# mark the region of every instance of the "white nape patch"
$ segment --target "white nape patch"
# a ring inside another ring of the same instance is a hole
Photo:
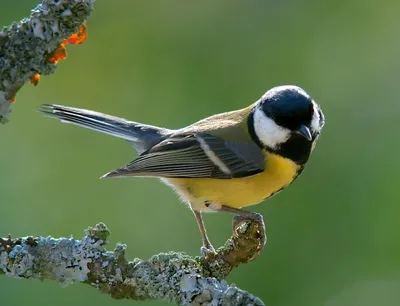
[[[313,108],[313,116],[311,122],[311,126],[310,124],[312,134],[319,132],[321,128],[320,123],[320,118],[321,120],[318,110],[319,108],[317,104],[313,101],[312,100]]]
[[[289,138],[291,134],[290,130],[289,130],[278,125],[270,118],[266,116],[262,109],[257,107],[254,112],[254,129],[257,136],[262,143],[269,148],[274,149],[279,148],[280,144],[285,143]]]
[[[223,172],[228,175],[232,174],[231,173],[231,171],[229,169],[219,157],[214,153],[206,142],[200,136],[196,136],[196,138],[200,144],[201,147],[209,159]]]

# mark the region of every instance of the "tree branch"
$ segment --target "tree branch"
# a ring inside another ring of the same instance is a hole
[[[56,63],[66,55],[63,43],[79,43],[82,41],[70,41],[66,40],[79,30],[89,16],[93,9],[94,0],[42,0],[40,4],[32,10],[29,18],[25,18],[18,22],[14,22],[10,26],[4,27],[0,33],[0,122],[3,123],[7,122],[11,109],[11,104],[15,101],[15,96],[19,89],[30,79],[36,85],[40,74],[47,75],[53,73],[56,67]]]
[[[0,238],[0,274],[5,274],[10,277],[28,279],[51,279],[63,285],[67,285],[74,282],[82,282],[98,289],[116,299],[129,299],[138,300],[151,299],[162,300],[183,305],[264,305],[262,301],[249,293],[234,286],[230,286],[223,280],[233,268],[242,263],[248,262],[255,257],[259,243],[260,229],[258,224],[244,221],[236,230],[234,235],[218,250],[213,258],[190,257],[182,253],[171,252],[154,255],[148,260],[135,259],[129,263],[125,257],[126,244],[118,244],[113,252],[106,251],[105,246],[109,232],[106,226],[102,223],[86,230],[85,235],[82,240],[62,238],[57,239],[49,237]]]

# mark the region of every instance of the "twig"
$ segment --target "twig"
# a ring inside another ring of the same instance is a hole
[[[57,53],[61,53],[65,56],[65,49],[63,49],[63,42],[79,30],[89,16],[93,9],[94,0],[42,0],[40,4],[32,10],[29,18],[25,18],[18,22],[14,22],[10,26],[4,27],[0,33],[0,122],[3,123],[7,122],[11,110],[11,106],[19,89],[30,79],[36,85],[40,74],[47,75],[54,72],[58,61],[62,57],[57,57]],[[72,43],[81,43],[79,42],[69,42]]]
[[[223,280],[232,269],[239,264],[250,260],[254,257],[259,241],[259,231],[258,224],[245,221],[236,231],[236,235],[230,238],[223,247],[217,250],[217,255],[213,258],[192,258],[182,253],[173,252],[160,254],[153,256],[148,260],[135,259],[129,263],[125,257],[126,244],[118,244],[113,252],[107,252],[104,246],[110,233],[105,225],[101,223],[92,228],[87,229],[82,240],[76,240],[72,238],[30,237],[14,239],[10,237],[0,239],[0,274],[5,274],[10,277],[28,279],[49,279],[54,280],[62,285],[67,285],[73,282],[83,282],[99,289],[117,299],[129,299],[138,300],[151,299],[162,300],[183,305],[264,305],[262,301],[249,293],[234,286],[230,286]]]

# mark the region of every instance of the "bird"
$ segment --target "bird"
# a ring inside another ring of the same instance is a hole
[[[136,149],[138,156],[128,164],[105,174],[101,178],[126,177],[156,177],[171,187],[192,210],[198,225],[202,240],[201,255],[206,256],[216,253],[207,234],[202,215],[207,212],[227,212],[234,215],[233,228],[244,220],[256,221],[261,227],[258,249],[258,253],[262,250],[266,241],[265,224],[261,214],[243,209],[248,206],[260,203],[276,194],[292,183],[303,171],[319,137],[325,122],[325,117],[319,105],[300,87],[293,85],[281,85],[270,89],[251,105],[238,110],[216,114],[179,129],[171,129],[140,123],[94,111],[53,104],[43,104],[38,110],[46,116],[126,140]]]

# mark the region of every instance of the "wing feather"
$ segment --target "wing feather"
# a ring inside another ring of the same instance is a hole
[[[197,133],[186,135],[175,135],[167,139],[156,145],[125,166],[108,173],[103,177],[140,176],[153,176],[171,178],[212,178],[223,179],[248,176],[256,174],[260,172],[264,169],[264,156],[262,152],[255,144],[249,143],[226,141],[218,137],[204,133]]]

